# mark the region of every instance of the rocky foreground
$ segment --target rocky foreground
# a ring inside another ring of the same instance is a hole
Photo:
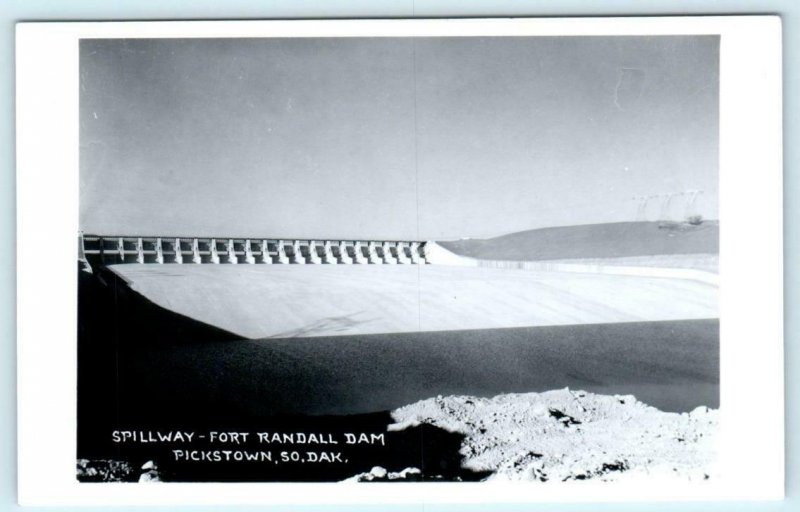
[[[402,407],[384,415],[378,430],[388,429],[389,445],[400,443],[403,456],[397,451],[362,460],[343,474],[321,474],[325,481],[345,479],[352,482],[425,481],[470,481],[485,480],[542,482],[644,480],[650,482],[668,479],[699,482],[717,478],[716,449],[719,411],[702,406],[683,413],[664,412],[640,402],[632,395],[605,395],[564,389],[539,393],[505,394],[489,398],[453,396],[431,398]],[[140,463],[79,459],[77,463],[77,479],[86,482],[124,482],[195,481],[183,475],[161,471],[151,459],[137,470]],[[408,456],[406,451],[423,445],[423,452]],[[276,474],[263,480],[274,480]]]
[[[714,477],[715,441],[718,424],[718,410],[699,407],[688,413],[666,413],[638,401],[632,396],[611,396],[564,389],[542,393],[506,394],[487,399],[464,396],[435,397],[406,406],[391,412],[395,422],[388,429],[397,431],[425,423],[467,436],[461,446],[464,467],[476,471],[490,471],[489,480],[562,481],[591,479],[605,481],[641,477],[704,480]],[[354,480],[382,480],[387,477],[377,468],[371,473],[355,476]]]

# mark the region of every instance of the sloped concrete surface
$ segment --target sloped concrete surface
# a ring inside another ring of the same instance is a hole
[[[718,288],[713,284],[684,279],[550,271],[442,266],[365,265],[359,266],[297,265],[160,265],[125,264],[108,267],[129,283],[132,289],[158,305],[194,319],[251,339],[469,329],[712,318],[718,317]]]

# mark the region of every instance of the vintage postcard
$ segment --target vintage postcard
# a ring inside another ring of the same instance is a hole
[[[20,501],[28,503],[285,503],[353,501],[471,501],[497,488],[508,501],[775,498],[782,494],[781,169],[780,22],[773,17],[727,18],[420,20],[28,24],[18,26]],[[760,448],[742,456],[742,443]]]

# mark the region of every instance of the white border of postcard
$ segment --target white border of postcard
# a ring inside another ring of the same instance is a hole
[[[382,20],[61,23],[25,23],[17,25],[17,66],[18,457],[18,497],[21,504],[42,505],[106,504],[197,504],[352,503],[622,501],[738,499],[780,499],[784,493],[783,348],[781,20],[776,16],[531,19]],[[599,483],[585,482],[536,484],[526,483],[285,484],[275,483],[217,484],[80,484],[76,479],[76,234],[78,230],[78,41],[82,38],[269,37],[356,37],[596,35],[667,35],[672,34],[720,34],[720,61],[721,393],[720,478],[713,481],[668,485],[653,481]]]

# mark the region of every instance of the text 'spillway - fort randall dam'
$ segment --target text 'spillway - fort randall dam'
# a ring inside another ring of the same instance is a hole
[[[660,480],[701,485],[718,481],[716,446],[720,402],[718,152],[718,36],[478,37],[321,37],[84,39],[80,44],[80,215],[76,235],[78,297],[76,478],[82,482],[241,482],[526,481],[533,487],[559,482]]]

